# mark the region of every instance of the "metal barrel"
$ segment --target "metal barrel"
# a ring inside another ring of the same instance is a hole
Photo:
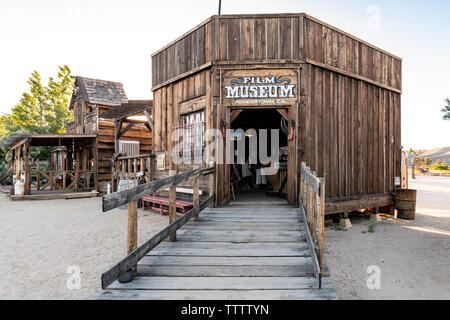
[[[398,212],[397,217],[401,219],[410,220],[414,220],[416,211],[416,199],[417,191],[408,189],[402,189],[396,191],[395,206]]]

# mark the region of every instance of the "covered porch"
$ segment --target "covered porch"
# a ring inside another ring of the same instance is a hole
[[[11,148],[12,156],[11,165],[14,185],[19,180],[23,185],[24,193],[11,195],[11,200],[58,199],[97,196],[98,183],[97,170],[98,159],[96,144],[97,135],[93,134],[12,134],[5,140],[2,146]],[[44,158],[33,155],[32,147],[55,147],[50,150],[52,156]]]
[[[149,182],[153,180],[153,163],[154,155],[151,153],[141,153],[136,150],[132,150],[127,148],[119,148],[119,142],[129,130],[140,125],[144,125],[146,129],[151,133],[153,131],[152,106],[151,101],[142,101],[136,100],[107,111],[100,115],[100,120],[106,120],[114,122],[114,153],[111,159],[111,191],[114,192],[118,190],[120,180],[138,180],[143,183]]]

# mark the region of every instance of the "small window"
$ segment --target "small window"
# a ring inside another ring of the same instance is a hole
[[[189,159],[202,157],[205,146],[205,112],[203,111],[182,115],[182,125],[181,127],[184,132],[182,139],[183,139],[182,150],[180,150],[185,158]]]
[[[140,145],[139,141],[125,141],[121,140],[120,142],[119,140],[119,153],[123,154],[127,156],[136,156],[140,155]]]

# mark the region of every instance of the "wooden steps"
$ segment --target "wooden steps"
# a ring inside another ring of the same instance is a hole
[[[232,205],[221,208],[207,208],[201,213],[199,221],[191,221],[178,231],[176,242],[164,241],[141,260],[138,265],[138,274],[132,282],[124,284],[115,281],[106,289],[95,294],[91,299],[237,299],[241,300],[246,299],[337,299],[331,277],[322,278],[322,289],[318,289],[317,280],[314,276],[312,260],[305,238],[304,227],[298,210],[283,203],[266,202],[247,205]]]

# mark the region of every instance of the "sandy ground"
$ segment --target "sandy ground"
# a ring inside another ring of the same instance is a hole
[[[127,210],[116,209],[106,213],[101,212],[101,198],[69,200],[35,201],[11,202],[3,193],[0,197],[0,299],[86,299],[101,288],[100,279],[101,274],[126,255]],[[156,212],[139,210],[138,227],[139,243],[149,239],[151,235],[163,229],[168,223],[168,216],[161,216]],[[66,281],[72,275],[67,272],[67,268],[72,265],[79,266],[81,273],[81,289],[69,290],[66,286]]]
[[[0,195],[0,299],[86,299],[100,289],[100,274],[125,256],[127,220],[126,210],[115,209],[107,213],[101,213],[101,198],[45,201],[11,202],[4,195]],[[450,299],[450,178],[420,177],[409,186],[418,190],[417,219],[413,221],[397,220],[385,217],[377,225],[374,233],[365,232],[370,224],[367,218],[352,217],[353,227],[345,231],[336,231],[332,225],[326,229],[326,258],[338,295],[342,299]],[[151,211],[139,212],[139,243],[145,241],[168,224],[168,218]],[[373,265],[379,266],[381,273],[381,290],[369,290],[366,285],[367,267]],[[67,279],[71,276],[66,269],[73,265],[79,266],[81,273],[81,289],[69,290],[66,286]]]
[[[387,216],[377,223],[374,233],[366,232],[371,222],[366,217],[352,217],[353,226],[346,231],[335,230],[335,226],[326,227],[326,258],[339,298],[344,299],[450,299],[450,178],[419,176],[416,181],[410,180],[409,188],[418,190],[416,221],[397,220]],[[381,273],[380,289],[367,289],[367,278],[374,275],[372,271],[367,272],[367,267],[372,266],[378,266]]]

